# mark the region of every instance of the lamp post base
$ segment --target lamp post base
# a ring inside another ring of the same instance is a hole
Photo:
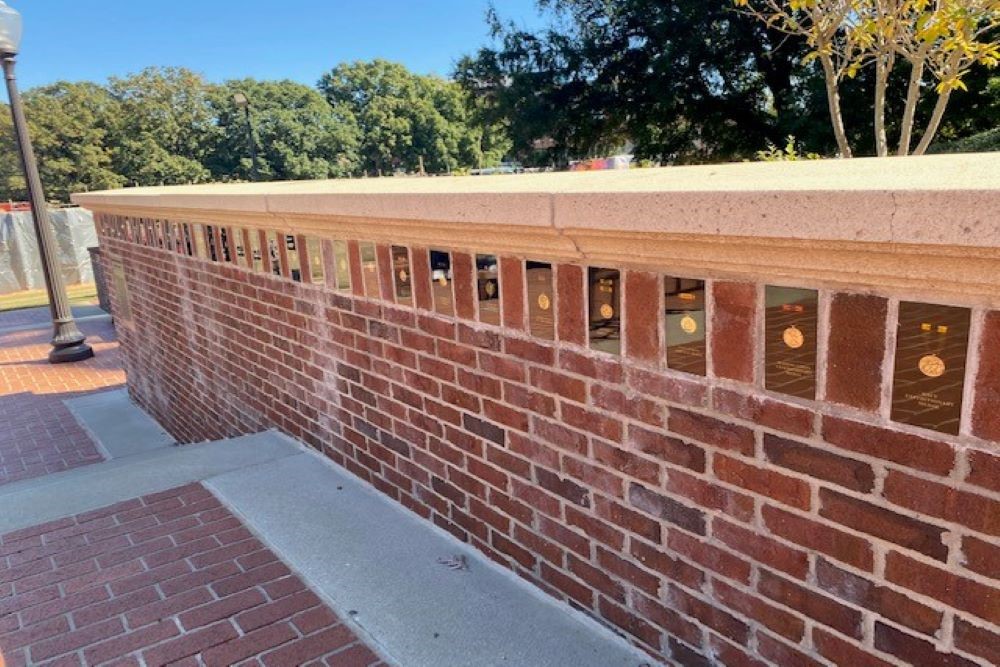
[[[93,357],[94,353],[92,349],[86,342],[86,337],[80,332],[71,317],[66,319],[59,318],[55,319],[54,333],[51,344],[53,349],[49,353],[49,363],[61,363],[81,361]]]
[[[84,342],[80,342],[69,346],[60,347],[56,347],[51,350],[48,357],[50,364],[82,361],[93,357],[94,353],[92,348]]]

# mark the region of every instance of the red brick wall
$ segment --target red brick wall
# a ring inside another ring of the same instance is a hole
[[[820,401],[786,399],[762,389],[762,285],[709,279],[709,375],[704,378],[665,369],[657,316],[639,304],[660,294],[658,275],[621,266],[624,289],[623,357],[587,350],[584,270],[568,265],[555,266],[556,342],[532,339],[526,332],[523,261],[501,259],[502,328],[477,324],[471,284],[455,290],[457,318],[430,312],[430,296],[417,289],[416,308],[393,305],[387,246],[378,246],[382,290],[365,299],[357,243],[349,243],[354,289],[341,292],[116,238],[102,215],[104,261],[124,264],[134,325],[121,331],[131,392],[173,435],[188,443],[276,427],[314,447],[388,495],[559,598],[608,623],[662,659],[684,665],[708,664],[971,665],[1000,661],[1000,361],[1000,313],[974,310],[972,385],[961,436],[946,436],[890,423],[887,403],[893,319],[899,298],[821,291],[821,327],[828,329],[819,351]],[[426,279],[427,248],[414,248],[414,274]],[[471,278],[469,256],[452,249],[454,265]]]

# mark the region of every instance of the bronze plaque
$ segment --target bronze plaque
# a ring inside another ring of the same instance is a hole
[[[221,237],[217,226],[206,226],[206,234],[208,242],[209,257],[211,260],[216,262],[221,261]]]
[[[245,243],[246,241],[245,230],[238,228],[232,228],[234,247],[234,262],[241,267],[248,267],[247,251]]]
[[[134,323],[132,312],[128,286],[122,262],[115,260],[112,265],[112,277],[114,289],[115,302],[114,300],[116,324],[122,324],[131,329]]]
[[[180,225],[170,221],[168,224],[169,233],[171,238],[171,250],[176,253],[181,254],[184,252],[184,247]]]
[[[671,369],[702,376],[706,375],[707,362],[706,343],[705,284],[704,280],[664,276],[665,335],[667,366]]]
[[[333,241],[333,246],[336,286],[337,290],[351,290],[351,276],[349,260],[348,247],[346,241],[338,241]]]
[[[265,250],[267,257],[267,261],[271,274],[278,276],[282,276],[281,263],[281,255],[276,232],[272,231],[267,231],[266,236],[267,246]]]
[[[299,250],[299,239],[294,235],[284,235],[284,245],[286,252],[285,254],[288,262],[289,276],[294,281],[299,282],[303,281]]]
[[[265,272],[264,254],[261,243],[261,236],[260,231],[255,229],[250,231],[249,240],[249,265],[254,271],[261,272]]]
[[[429,253],[429,265],[432,284],[431,288],[434,310],[438,313],[451,316],[455,315],[455,308],[452,282],[453,278],[450,253],[431,249]]]
[[[498,258],[494,255],[478,254],[476,259],[478,303],[479,309],[479,321],[488,324],[500,326],[500,290],[498,265]]]
[[[612,354],[621,354],[621,320],[620,316],[621,296],[621,288],[620,271],[613,269],[591,267],[588,271],[588,286],[589,292],[588,341],[591,349]]]
[[[309,267],[310,283],[317,285],[325,285],[326,280],[321,240],[312,236],[306,239],[306,247]]]
[[[381,296],[379,286],[379,281],[377,265],[376,249],[374,243],[360,243],[359,246],[363,281],[366,296],[371,299],[379,299]]]
[[[533,336],[548,340],[555,340],[553,272],[551,264],[547,263],[528,261],[526,265],[526,282],[528,303],[529,325],[530,332]]]
[[[765,298],[765,385],[767,389],[792,396],[814,400],[816,392],[816,378],[818,295],[816,290],[767,286]]]
[[[409,252],[407,247],[393,245],[391,248],[391,253],[393,269],[394,292],[397,303],[404,305],[413,305],[412,275]]]
[[[193,227],[194,242],[195,248],[195,255],[200,258],[205,259],[209,258],[207,247],[207,240],[208,236],[206,228],[199,224],[194,224]]]
[[[229,228],[223,227],[220,230],[221,257],[223,261],[228,263],[233,261],[232,246],[231,232]]]
[[[893,390],[891,418],[895,421],[954,435],[959,434],[971,318],[971,310],[964,308],[902,301],[900,305]]]

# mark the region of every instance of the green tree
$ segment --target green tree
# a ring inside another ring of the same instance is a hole
[[[360,140],[359,129],[352,114],[339,114],[316,89],[290,81],[260,81],[246,79],[228,82],[214,89],[209,96],[212,115],[216,120],[220,135],[213,152],[206,164],[215,180],[250,180],[252,172],[245,113],[233,102],[233,95],[241,91],[250,100],[254,138],[262,178],[268,180],[324,179],[354,175],[359,171],[358,149]]]
[[[119,114],[117,103],[104,88],[95,84],[59,82],[48,86],[33,89],[25,93],[24,102],[31,136],[47,197],[51,200],[66,201],[73,192],[121,187],[126,181],[112,170],[112,157],[108,142],[109,127],[113,125]],[[12,199],[27,199],[27,194],[17,152],[8,108],[4,105],[0,113],[0,185],[4,190],[4,197]]]
[[[882,157],[890,151],[887,119],[891,82],[897,63],[905,62],[910,69],[901,116],[897,154],[924,154],[938,132],[953,91],[969,89],[965,79],[976,64],[995,68],[1000,62],[1000,0],[734,0],[734,4],[769,27],[803,39],[809,49],[805,62],[815,60],[821,64],[825,79],[830,117],[841,156],[851,157],[853,152],[845,126],[841,98],[841,84],[870,66],[875,70],[872,101],[876,153]],[[911,147],[919,106],[929,89],[935,93],[934,104],[916,149]]]
[[[398,170],[417,171],[422,167],[429,172],[442,173],[461,167],[474,167],[502,156],[506,149],[501,130],[495,127],[481,128],[472,114],[469,98],[457,84],[437,77],[414,74],[401,65],[383,60],[340,64],[321,78],[319,88],[339,118],[354,118],[361,134],[360,153],[361,168],[365,173],[384,174]]]
[[[812,136],[818,119],[807,107],[816,72],[797,63],[806,52],[804,47],[781,44],[782,36],[736,11],[724,0],[539,0],[539,8],[552,16],[549,28],[528,32],[493,15],[489,18],[495,44],[459,61],[456,77],[479,101],[487,120],[508,123],[517,155],[538,158],[536,146],[551,146],[540,160],[564,161],[567,157],[606,152],[632,142],[638,158],[680,162],[713,161],[750,157],[768,142],[779,143],[786,135]]]
[[[183,184],[209,180],[211,173],[205,165],[218,139],[219,131],[208,102],[213,88],[199,75],[183,68],[148,68],[139,73],[122,78],[111,78],[108,85],[109,90],[120,106],[120,115],[111,135],[114,171],[122,176],[129,185]]]

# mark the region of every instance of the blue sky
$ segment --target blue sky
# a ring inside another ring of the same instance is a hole
[[[103,81],[109,76],[127,74],[151,65],[187,66],[214,81],[249,76],[259,78],[288,78],[310,84],[339,62],[380,57],[404,63],[416,72],[447,75],[458,57],[487,42],[488,32],[484,17],[490,0],[188,0],[5,0],[24,16],[25,30],[18,75],[23,89],[63,79]],[[493,0],[501,15],[528,27],[541,24],[533,0]]]

